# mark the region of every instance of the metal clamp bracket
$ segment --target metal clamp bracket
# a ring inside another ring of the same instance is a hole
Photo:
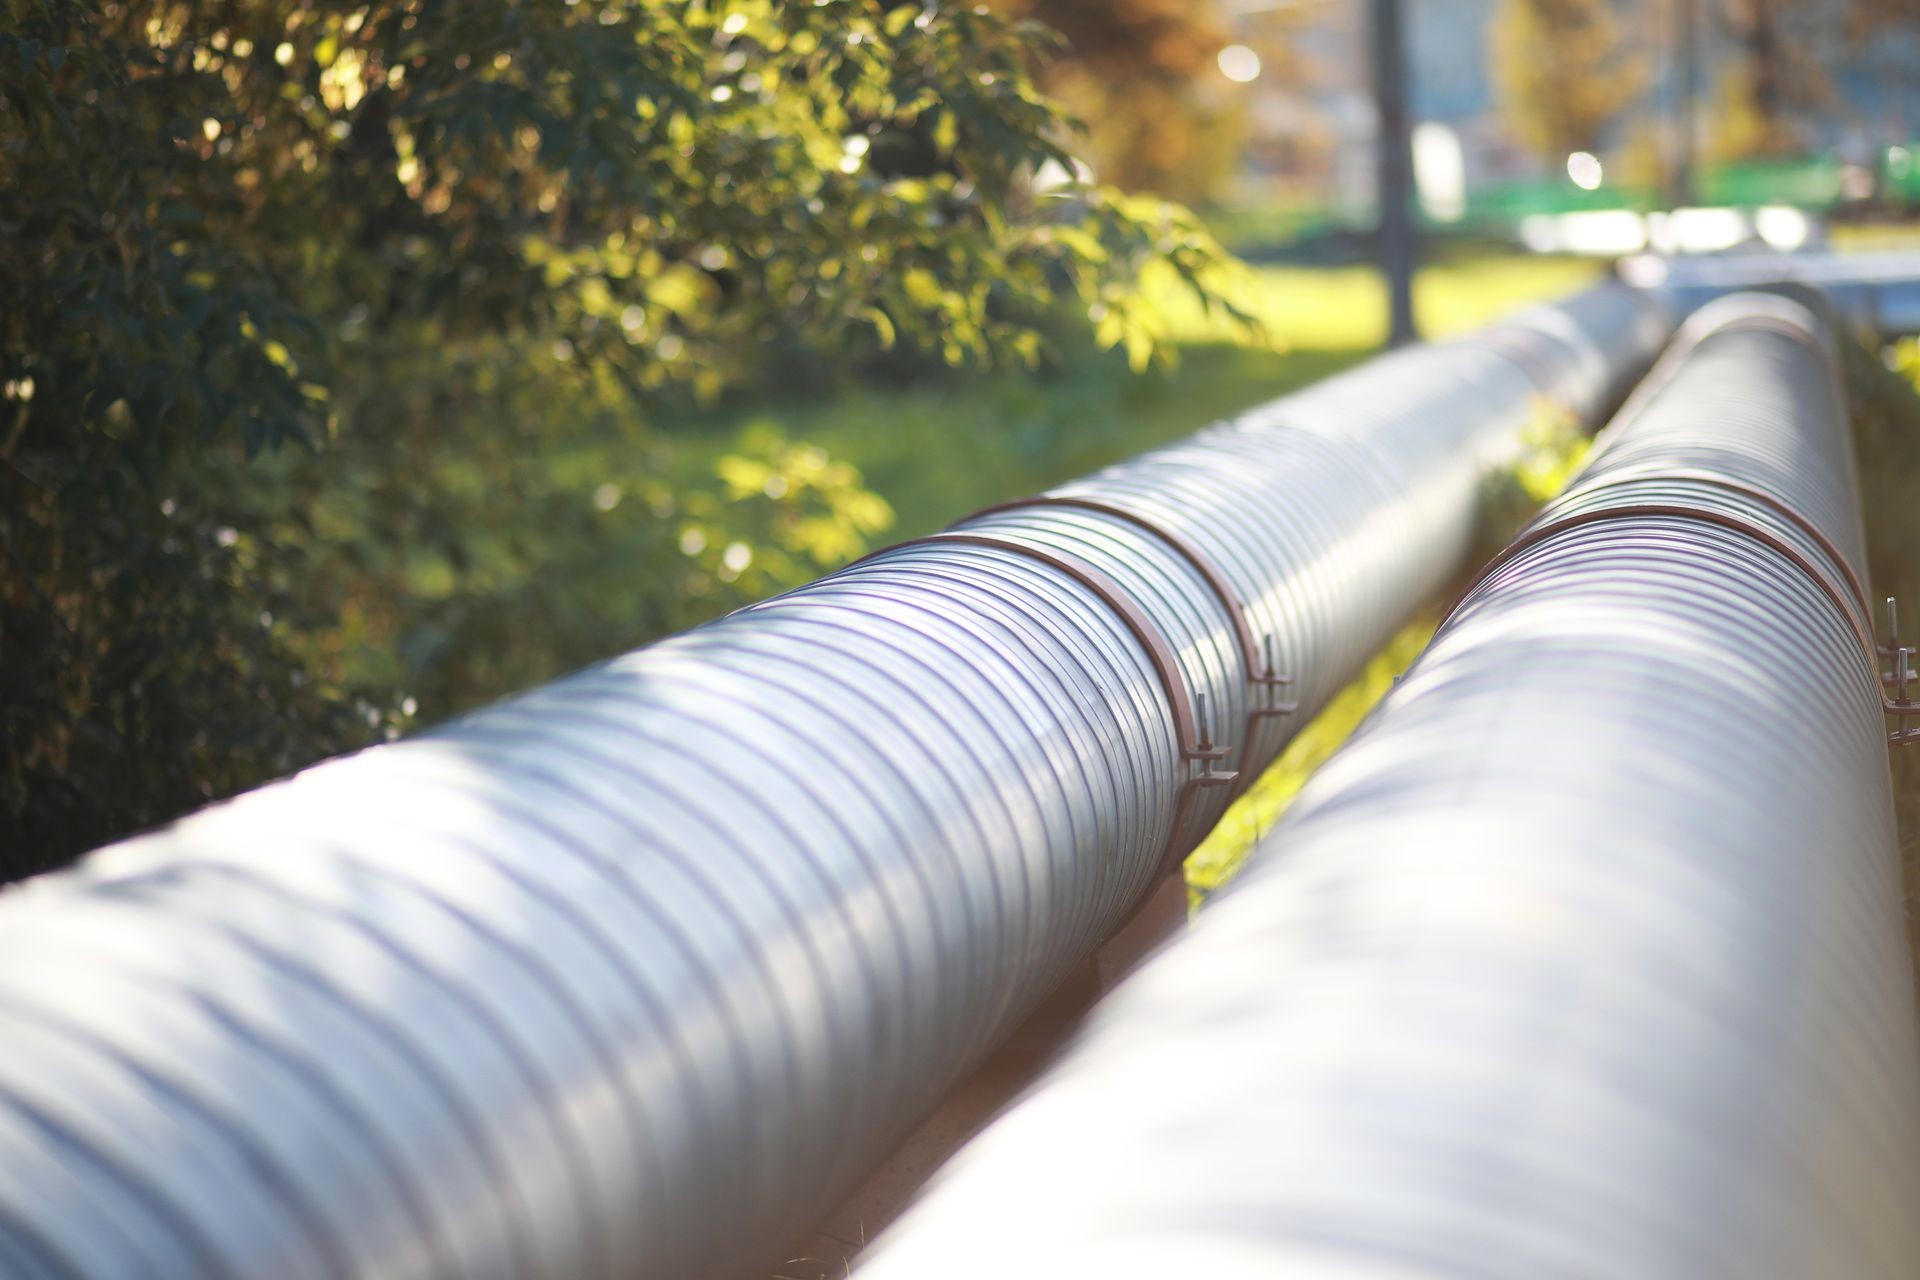
[[[1907,715],[1920,715],[1920,704],[1909,697],[1909,683],[1914,674],[1912,661],[1920,649],[1902,645],[1899,636],[1897,600],[1890,596],[1885,599],[1888,628],[1888,645],[1876,647],[1876,655],[1890,657],[1893,662],[1893,670],[1879,673],[1881,686],[1895,690],[1895,699],[1882,698],[1888,714],[1894,716],[1895,726],[1888,741],[1896,746],[1920,743],[1920,727],[1909,730],[1906,725]]]

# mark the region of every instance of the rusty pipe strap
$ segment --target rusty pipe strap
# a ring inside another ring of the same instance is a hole
[[[1062,1060],[950,1165],[865,1261],[866,1280],[1084,1276],[1618,1277],[1622,1280],[1906,1280],[1920,1269],[1920,1062],[1875,657],[1863,650],[1840,575],[1808,572],[1830,544],[1857,575],[1865,569],[1850,437],[1822,322],[1808,310],[1745,297],[1717,303],[1661,390],[1621,422],[1529,540],[1477,586],[1352,740],[1327,763],[1199,923],[1106,1000]],[[1759,312],[1801,333],[1741,323]]]
[[[1770,508],[1780,518],[1790,522],[1819,548],[1822,565],[1842,581],[1846,600],[1865,616],[1870,610],[1867,587],[1845,555],[1817,525],[1793,509],[1780,497],[1738,480],[1711,472],[1668,467],[1660,470],[1650,469],[1642,473],[1649,478],[1658,478],[1670,483],[1690,483],[1710,486],[1738,494]],[[1627,477],[1617,471],[1612,478],[1617,483]]]
[[[1230,752],[1212,744],[1203,712],[1197,711],[1177,667],[1175,657],[1148,615],[1100,571],[1074,557],[1008,539],[962,531],[950,530],[886,547],[866,560],[911,547],[964,545],[984,547],[1041,562],[1086,588],[1121,621],[1146,654],[1168,705],[1182,759],[1211,762],[1224,759]]]
[[[960,523],[1009,511],[1039,507],[1070,507],[1101,513],[1140,527],[1166,543],[1201,576],[1227,614],[1238,640],[1250,682],[1279,685],[1291,684],[1291,678],[1273,671],[1271,656],[1262,657],[1262,645],[1256,641],[1246,616],[1246,609],[1226,579],[1199,548],[1185,538],[1138,513],[1112,503],[1065,495],[1041,495],[994,504],[977,511]]]
[[[1218,601],[1232,627],[1241,650],[1251,698],[1240,742],[1251,742],[1256,721],[1267,717],[1291,715],[1298,711],[1297,703],[1278,699],[1276,690],[1293,683],[1292,677],[1276,670],[1271,633],[1256,641],[1249,621],[1246,606],[1238,597],[1231,583],[1193,542],[1139,513],[1109,502],[1064,495],[1040,495],[987,506],[960,523],[995,514],[1031,507],[1071,507],[1095,512],[1137,526],[1167,544],[1199,574]],[[1229,783],[1231,796],[1238,796],[1255,780],[1250,773],[1236,773]],[[1176,841],[1169,846],[1170,866],[1186,850],[1177,842],[1183,829],[1176,824]]]
[[[1623,516],[1660,517],[1699,521],[1731,529],[1759,543],[1800,569],[1829,599],[1847,620],[1863,655],[1876,667],[1881,656],[1899,656],[1899,652],[1879,645],[1873,634],[1863,589],[1844,560],[1835,562],[1847,571],[1839,578],[1796,546],[1765,526],[1738,515],[1679,503],[1638,501],[1559,514],[1553,519],[1530,526],[1477,576],[1459,599],[1469,599],[1486,579],[1493,577],[1533,547],[1577,526],[1616,520]],[[1834,549],[1823,533],[1769,495],[1733,482],[1703,481],[1742,494],[1771,507],[1825,548]],[[1882,713],[1899,721],[1920,713],[1920,703],[1891,699],[1880,694]],[[1908,745],[1916,738],[1898,726],[1887,737],[1892,745]],[[1902,678],[1891,673],[1878,673],[1879,685],[1906,684]]]
[[[1284,744],[1295,722],[1263,717],[1224,582],[1308,715],[1463,564],[1483,467],[1514,447],[1541,397],[1596,419],[1651,358],[1670,326],[1656,303],[1616,286],[1517,317],[1481,336],[1395,354],[1058,491],[1153,523],[1061,503],[983,514],[955,536],[895,548],[795,591],[413,738],[316,767],[0,896],[0,1268],[24,1275],[721,1277],[758,1268],[811,1225],[1131,913],[1228,800],[1194,774],[1259,770]],[[1197,770],[1175,718],[1184,706],[1229,755]],[[1525,343],[1532,375],[1504,352]]]

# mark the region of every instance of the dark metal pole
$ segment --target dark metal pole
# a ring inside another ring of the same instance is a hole
[[[1692,203],[1695,183],[1696,149],[1695,106],[1698,92],[1697,75],[1697,0],[1674,0],[1677,29],[1676,37],[1675,122],[1675,155],[1669,198],[1670,208],[1682,208]]]
[[[1375,99],[1378,119],[1377,149],[1380,256],[1389,294],[1389,345],[1399,346],[1417,339],[1412,304],[1412,283],[1417,251],[1416,234],[1412,219],[1412,170],[1407,99],[1407,73],[1404,55],[1401,0],[1371,0],[1371,42]]]

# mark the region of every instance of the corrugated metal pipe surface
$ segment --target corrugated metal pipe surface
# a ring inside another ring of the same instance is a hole
[[[1920,1274],[1920,1077],[1877,673],[1856,581],[1864,564],[1851,451],[1829,336],[1795,303],[1745,294],[1695,318],[1684,359],[1609,434],[1591,468],[1483,577],[1357,737],[1315,777],[1216,907],[1100,1007],[1080,1041],[1023,1101],[969,1146],[870,1256],[863,1278],[1380,1276],[1387,1277],[1908,1280]]]
[[[1461,566],[1482,462],[1511,447],[1541,395],[1591,416],[1656,351],[1667,324],[1655,303],[1614,287],[1521,317],[1475,338],[1392,356],[1248,417],[952,532],[887,551],[810,586],[408,741],[322,766],[90,859],[0,902],[0,1273],[105,1276],[721,1276],[755,1263],[818,1215],[1119,922],[1222,810],[1231,775],[1257,769],[1411,609]]]

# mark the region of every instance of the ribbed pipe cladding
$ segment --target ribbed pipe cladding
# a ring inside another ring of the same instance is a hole
[[[1512,450],[1543,397],[1593,421],[1650,361],[1670,325],[1645,296],[1610,286],[1453,343],[1399,353],[1057,491],[1127,511],[1129,519],[1060,504],[981,514],[949,537],[891,548],[809,586],[414,738],[319,766],[0,897],[0,1270],[30,1275],[723,1276],[751,1268],[822,1213],[1128,915],[1225,806],[1230,788],[1191,779],[1261,769],[1402,620],[1462,569],[1483,470]],[[1256,643],[1254,664],[1220,584],[1227,584]],[[1171,656],[1163,670],[1118,601]],[[1206,742],[1182,742],[1182,714]]]
[[[1865,578],[1856,477],[1830,333],[1818,312],[1780,298],[1741,295],[1693,318],[1657,380],[1603,435],[1586,470],[1466,592],[1427,650],[1350,742],[1323,767],[1198,924],[1110,997],[1063,1061],[964,1152],[868,1257],[868,1277],[1246,1275],[1896,1279],[1920,1275],[1920,1046],[1905,938],[1877,662],[1850,577]]]

